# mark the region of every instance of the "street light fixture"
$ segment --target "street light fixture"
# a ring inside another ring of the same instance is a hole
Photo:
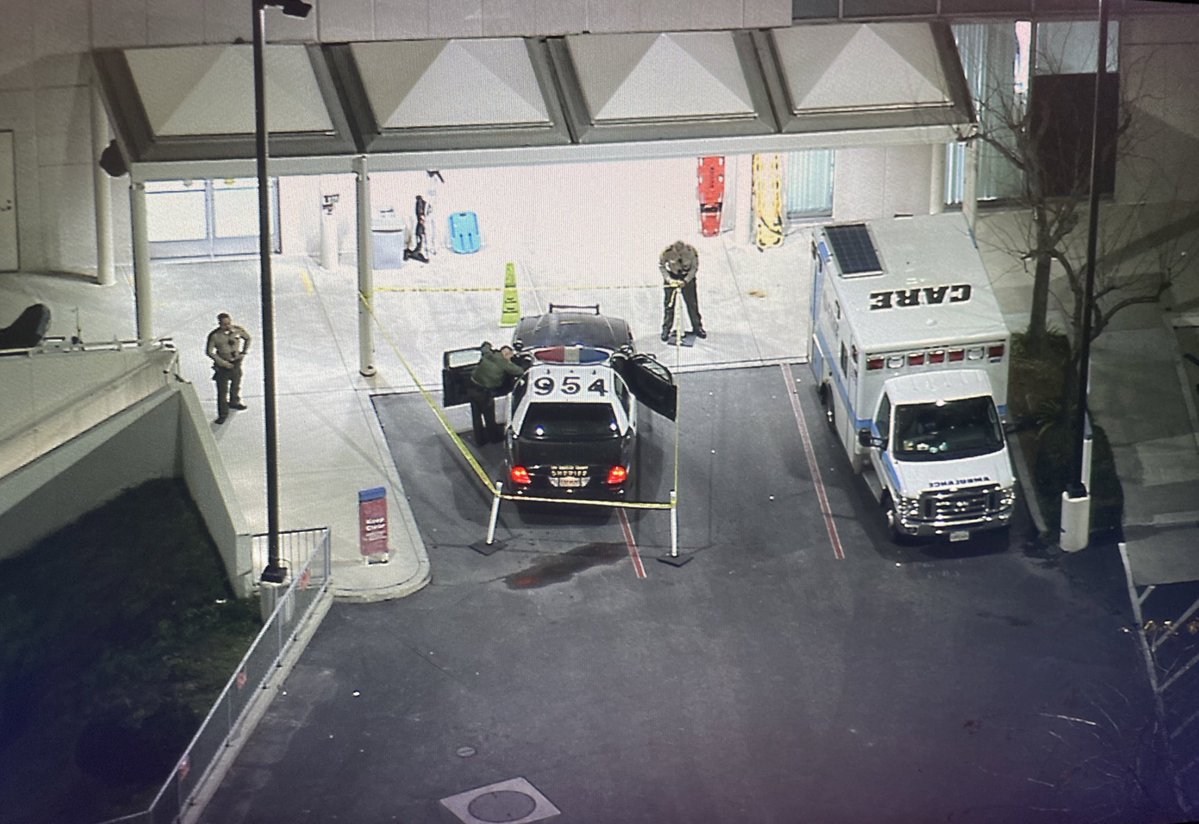
[[[274,321],[271,261],[272,244],[270,218],[269,180],[267,173],[267,139],[264,54],[265,44],[265,7],[270,6],[280,7],[285,15],[303,18],[311,11],[312,5],[302,0],[253,0],[253,65],[255,105],[260,267],[263,359],[268,533],[268,561],[260,580],[269,583],[281,583],[286,579],[287,569],[279,559],[279,518],[274,345]]]

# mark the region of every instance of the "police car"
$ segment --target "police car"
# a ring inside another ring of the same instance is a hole
[[[506,402],[504,490],[512,494],[531,497],[622,499],[630,485],[639,403],[674,421],[678,394],[670,372],[651,355],[635,352],[627,322],[600,314],[598,306],[565,306],[551,304],[549,313],[520,319],[511,342],[528,371],[513,385]],[[443,357],[443,405],[447,407],[467,402],[465,382],[479,357],[478,348],[446,352]]]

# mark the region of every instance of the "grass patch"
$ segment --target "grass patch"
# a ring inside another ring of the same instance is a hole
[[[1051,334],[1040,352],[1031,352],[1022,333],[1013,336],[1013,355],[1009,377],[1009,411],[1016,428],[1031,435],[1013,440],[1024,450],[1026,462],[1032,471],[1033,493],[1045,519],[1047,534],[1042,538],[1056,542],[1061,515],[1061,493],[1072,480],[1075,442],[1071,427],[1063,423],[1068,409],[1063,398],[1066,370],[1070,360],[1069,343],[1063,334]],[[1104,431],[1092,416],[1093,443],[1091,484],[1088,489],[1091,499],[1091,532],[1119,529],[1122,522],[1123,496],[1110,444]]]
[[[170,772],[261,626],[257,599],[234,599],[217,551],[182,481],[170,479],[151,481],[126,492],[17,557],[0,562],[0,786],[0,807],[9,821],[95,821],[144,809]]]

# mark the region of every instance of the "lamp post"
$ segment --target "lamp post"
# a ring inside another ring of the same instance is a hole
[[[259,228],[260,274],[262,326],[268,539],[268,562],[261,576],[262,582],[281,583],[286,579],[287,569],[279,559],[279,518],[274,345],[274,319],[271,265],[272,240],[270,221],[269,179],[267,173],[267,138],[264,55],[265,45],[265,7],[278,5],[286,15],[305,18],[313,6],[301,0],[253,0],[253,60]]]
[[[1079,343],[1080,351],[1074,419],[1071,431],[1074,438],[1072,469],[1073,481],[1063,493],[1062,549],[1074,551],[1087,547],[1089,539],[1089,517],[1090,497],[1087,485],[1090,479],[1084,476],[1087,401],[1089,384],[1089,365],[1091,344],[1099,209],[1098,174],[1101,149],[1107,148],[1100,140],[1102,90],[1107,58],[1108,10],[1104,0],[1097,0],[1099,17],[1096,76],[1093,105],[1093,123],[1090,176],[1089,216],[1083,303],[1083,320]]]

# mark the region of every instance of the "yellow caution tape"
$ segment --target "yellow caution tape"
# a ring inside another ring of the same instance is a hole
[[[451,425],[444,411],[433,396],[418,379],[412,366],[403,356],[391,335],[375,315],[370,300],[360,291],[358,295],[375,325],[396,356],[421,395],[435,415],[454,444],[480,481],[490,493],[495,494],[495,485],[471,449]],[[672,502],[639,502],[549,498],[502,493],[498,496],[504,500],[590,506],[602,506],[631,509],[671,509],[677,507],[677,494]],[[678,434],[676,425],[675,450],[675,488],[677,491],[678,471]]]

